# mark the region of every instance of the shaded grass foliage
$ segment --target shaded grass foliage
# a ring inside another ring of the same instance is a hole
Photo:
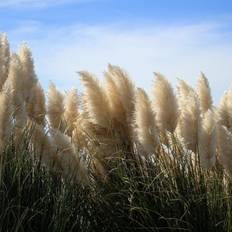
[[[190,158],[189,154],[180,149],[172,150],[173,157],[165,155],[162,146],[157,151],[156,158],[141,159],[136,149],[130,152],[122,152],[120,158],[111,157],[106,163],[107,176],[104,180],[89,169],[92,184],[86,187],[76,183],[54,171],[43,166],[39,160],[34,158],[33,153],[29,146],[29,139],[25,138],[17,148],[10,142],[1,157],[0,196],[0,231],[134,231],[231,231],[232,213],[232,188],[219,163],[211,170],[204,170]]]

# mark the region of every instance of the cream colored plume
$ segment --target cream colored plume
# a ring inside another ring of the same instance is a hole
[[[16,128],[23,129],[26,124],[27,119],[27,115],[25,107],[25,104],[22,93],[23,86],[22,79],[22,67],[21,62],[17,54],[12,54],[10,61],[9,76],[6,82],[4,83],[3,90],[7,92],[11,95],[12,100],[15,123]]]
[[[35,158],[42,161],[42,163],[50,168],[53,168],[59,170],[61,169],[61,165],[59,160],[57,159],[56,154],[56,148],[51,139],[51,138],[45,130],[43,126],[36,123],[34,121],[28,120],[28,129],[30,132],[30,141],[33,148],[33,153],[36,157]]]
[[[90,121],[93,123],[100,125],[102,127],[109,128],[111,123],[111,120],[109,108],[109,104],[107,100],[107,98],[104,91],[100,85],[97,79],[94,78],[90,73],[83,71],[79,73],[81,77],[81,80],[85,88],[85,90],[83,98],[84,105],[84,109],[87,113]]]
[[[215,113],[214,113],[210,110],[207,111],[207,112],[203,114],[200,122],[199,131],[199,140],[198,145],[200,162],[201,166],[206,168],[210,168],[214,166],[215,165],[216,157],[216,148],[217,144],[216,131],[216,118]]]
[[[219,160],[225,169],[228,175],[232,178],[232,154],[232,133],[224,126],[219,125],[218,127],[217,134],[217,141],[219,157]]]
[[[27,122],[27,115],[25,103],[22,98],[19,98],[17,101],[17,108],[14,109],[15,121],[15,126],[18,128],[23,129],[25,126]]]
[[[156,118],[158,126],[161,131],[165,132],[166,130],[170,132],[174,132],[175,129],[177,124],[178,115],[178,111],[177,100],[175,95],[173,89],[170,84],[162,74],[156,73],[156,77],[153,89],[153,93],[154,99],[153,104],[153,108],[156,114]]]
[[[56,87],[53,83],[51,83],[48,90],[48,95],[47,110],[47,114],[51,128],[56,129],[63,131],[65,129],[63,117],[64,111],[64,98],[63,94],[58,91]]]
[[[232,89],[228,90],[230,91],[225,92],[222,98],[221,99],[218,109],[218,113],[220,124],[224,126],[231,131],[232,131],[232,100],[231,102],[232,96]]]
[[[72,132],[72,136],[71,136],[73,144],[75,145],[76,150],[80,150],[87,146],[86,142],[88,135],[88,126],[90,122],[88,121],[88,117],[86,114],[86,112],[81,112],[77,117],[75,122],[74,123],[74,129]]]
[[[79,105],[79,101],[76,89],[71,89],[66,96],[65,101],[65,105],[64,118],[66,122],[67,126],[67,133],[70,137],[72,135],[72,131],[73,131],[75,126],[74,125],[77,119],[79,112],[79,108],[78,110]]]
[[[186,103],[185,99],[188,98],[189,94],[191,93],[192,95],[196,94],[193,88],[189,85],[183,80],[182,79],[178,79],[178,83],[177,87],[178,93],[177,91],[178,103],[178,107],[180,108],[184,107]]]
[[[155,116],[152,110],[151,103],[147,95],[144,90],[140,89],[138,89],[136,93],[135,113],[135,117],[136,135],[138,139],[138,140],[143,147],[146,152],[149,153],[154,153],[157,145],[158,145],[158,135],[155,122]]]
[[[24,43],[20,46],[19,55],[22,65],[22,69],[23,73],[22,77],[23,89],[23,95],[25,100],[28,101],[28,100],[31,96],[32,87],[37,83],[37,79],[34,68],[34,63],[31,52],[27,44]]]
[[[17,98],[19,98],[23,97],[22,92],[23,88],[22,77],[22,65],[20,60],[17,54],[13,53],[10,58],[10,60],[9,73],[8,78],[4,84],[3,89],[6,91],[11,91],[11,92],[13,96],[15,102]]]
[[[198,132],[199,122],[200,112],[198,99],[195,93],[195,92],[190,89],[188,89],[190,90],[185,92],[185,91],[181,92],[182,88],[179,88],[178,98],[179,112],[179,117],[178,121],[177,130],[176,128],[177,135],[183,142],[186,148],[191,150],[196,153],[196,148],[198,140]]]
[[[7,78],[9,69],[10,56],[10,52],[8,40],[6,34],[0,34],[0,90],[1,90],[4,83]]]
[[[3,91],[1,92],[0,93],[0,152],[1,154],[3,150],[6,143],[9,138],[12,131],[12,115],[13,111],[12,108],[11,99],[10,95]]]
[[[208,111],[210,109],[212,109],[212,101],[211,92],[208,81],[204,74],[202,72],[201,75],[198,81],[197,88],[197,92],[199,99],[200,106],[202,113],[204,113]]]
[[[31,95],[30,99],[28,100],[27,107],[27,111],[28,115],[31,119],[32,120],[41,125],[45,125],[46,106],[45,101],[45,95],[43,90],[38,81],[32,88]]]
[[[112,75],[114,75],[108,71],[109,72],[105,72],[105,89],[106,93],[110,108],[111,116],[119,122],[123,123],[122,124],[127,122],[127,118],[126,109],[125,109],[121,100],[120,92],[116,84]]]
[[[190,92],[194,92],[194,89],[187,83],[183,80],[182,79],[178,79],[178,84],[177,88],[178,90],[178,94],[180,94],[184,96],[187,96]]]
[[[186,104],[188,104],[191,99],[189,100],[189,98],[193,98],[192,99],[195,100],[193,101],[198,103],[198,107],[199,105],[199,101],[196,93],[193,88],[189,85],[183,80],[182,79],[178,79],[177,92],[177,98],[179,113],[181,113],[181,110],[185,108]]]
[[[119,97],[120,103],[123,107],[127,118],[129,123],[131,120],[134,109],[135,88],[127,73],[119,67],[118,66],[114,66],[109,64],[108,67],[108,76],[111,76],[111,83],[112,81],[111,86],[114,82],[114,84],[116,88],[114,91],[117,91],[117,94],[113,93],[117,96],[114,97]],[[113,102],[110,103],[112,103],[115,101],[111,98],[109,99]],[[114,110],[118,110],[120,109],[116,109]],[[110,96],[113,97],[115,96]]]
[[[71,143],[70,138],[59,131],[54,130],[50,130],[52,140],[56,147],[58,152],[57,155],[58,160],[59,160],[62,167],[62,171],[64,175],[74,180],[74,181],[78,181],[83,184],[86,185],[88,184],[88,178],[87,171],[84,166],[84,163],[83,163],[75,152],[74,148]]]

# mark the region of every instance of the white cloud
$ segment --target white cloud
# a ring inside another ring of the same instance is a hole
[[[195,84],[197,77],[201,71],[205,72],[211,84],[214,94],[214,98],[218,101],[219,97],[232,83],[231,75],[232,63],[232,44],[231,35],[227,33],[223,33],[219,24],[211,23],[203,24],[179,26],[154,26],[134,28],[124,27],[114,25],[108,26],[83,26],[78,25],[57,29],[38,26],[38,28],[32,32],[24,33],[24,39],[27,39],[33,50],[35,61],[39,76],[46,87],[48,80],[56,82],[60,88],[66,89],[74,85],[80,85],[76,71],[86,69],[101,76],[106,67],[108,62],[121,66],[127,70],[136,84],[150,91],[153,78],[153,72],[157,71],[165,74],[172,83],[176,85],[176,77],[186,79],[190,84]],[[10,33],[12,38],[23,38],[19,31]]]
[[[90,0],[2,0],[4,1],[0,1],[0,7],[43,7],[52,5],[56,5],[70,3],[76,3],[88,1]]]

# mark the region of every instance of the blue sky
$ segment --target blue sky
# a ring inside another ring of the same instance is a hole
[[[153,72],[162,72],[175,86],[178,78],[183,78],[194,86],[201,70],[204,72],[210,81],[216,103],[218,103],[221,94],[232,85],[232,1],[218,0],[191,1],[177,0],[74,0],[5,0],[0,2],[0,31],[7,32],[13,49],[17,50],[18,44],[22,41],[27,41],[33,51],[37,73],[45,89],[50,81],[54,81],[60,89],[64,90],[74,86],[80,89],[80,84],[76,71],[86,69],[94,73],[101,78],[103,72],[106,68],[107,63],[119,65],[126,69],[138,86],[144,87],[149,93],[153,78]]]

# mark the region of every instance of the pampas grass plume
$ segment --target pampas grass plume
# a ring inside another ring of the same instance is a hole
[[[23,85],[21,78],[22,78],[22,67],[21,62],[17,54],[12,54],[10,61],[9,76],[3,87],[3,90],[10,94],[12,99],[12,103],[14,107],[13,112],[14,110],[15,125],[16,127],[21,129],[25,126],[27,119],[27,115],[25,107],[25,104],[22,93]]]
[[[51,136],[53,143],[57,147],[57,151],[58,151],[57,157],[60,162],[62,166],[62,170],[65,176],[66,176],[74,180],[74,181],[78,181],[83,184],[86,185],[88,184],[88,177],[87,172],[83,164],[78,156],[75,152],[74,148],[72,145],[69,137],[59,131],[53,130],[51,130]]]
[[[34,153],[36,157],[35,158],[41,161],[42,161],[43,164],[52,169],[56,169],[60,171],[61,167],[60,161],[56,158],[56,150],[55,146],[52,141],[50,136],[49,136],[47,130],[46,132],[44,128],[42,125],[38,124],[33,121],[29,119],[27,123],[28,130],[30,133],[30,139],[31,143],[30,143],[33,148]]]
[[[22,93],[23,88],[22,77],[22,65],[18,55],[14,53],[13,53],[10,58],[10,62],[8,79],[7,80],[4,84],[3,88],[6,90],[7,89],[11,89],[11,92],[12,90],[14,100],[16,101],[16,99],[23,96]]]
[[[225,169],[227,174],[232,178],[232,155],[231,157],[232,151],[232,134],[225,126],[219,125],[217,131],[217,141],[219,157],[219,160]]]
[[[79,73],[81,77],[81,80],[85,88],[85,93],[83,98],[84,104],[84,109],[87,113],[90,121],[94,123],[103,127],[109,128],[110,126],[111,119],[110,117],[109,104],[107,100],[107,98],[104,91],[97,80],[90,73],[83,71]]]
[[[55,129],[64,130],[64,123],[63,119],[64,109],[64,98],[63,94],[58,91],[56,87],[53,83],[51,83],[48,90],[48,98],[47,109],[47,113],[51,128]]]
[[[208,81],[204,74],[202,72],[201,75],[198,81],[197,88],[197,92],[199,99],[200,107],[202,112],[204,113],[208,111],[208,110],[212,108],[212,101],[211,92]]]
[[[134,110],[134,109],[135,88],[127,73],[123,70],[120,67],[109,64],[108,66],[108,70],[109,74],[113,77],[113,80],[115,84],[115,86],[119,94],[118,95],[119,98],[121,103],[124,108],[125,113],[126,111],[127,120],[130,121]]]
[[[79,108],[78,110],[79,105],[79,101],[76,89],[71,89],[66,96],[65,101],[65,105],[64,118],[66,122],[67,126],[67,133],[70,137],[71,136],[74,129],[75,125],[74,125],[77,119],[79,112]]]
[[[216,143],[217,145],[216,138],[216,118],[215,113],[212,112],[214,111],[208,110],[207,112],[202,115],[202,118],[200,123],[199,132],[199,141],[198,145],[200,162],[201,166],[207,168],[213,167],[215,163],[216,159]]]
[[[144,90],[140,89],[138,89],[136,93],[135,114],[135,118],[136,134],[139,142],[140,142],[144,149],[147,153],[154,153],[155,149],[158,144],[158,135],[155,123],[155,116],[152,110],[151,103],[147,95]]]
[[[10,95],[3,91],[1,92],[0,93],[0,152],[2,152],[4,148],[6,142],[9,138],[12,130],[12,115],[13,111],[12,108],[11,99]]]
[[[194,92],[193,88],[187,83],[185,83],[187,82],[181,79],[178,79],[178,84],[177,88],[178,90],[178,94],[180,94],[184,96],[187,96],[190,92]]]
[[[153,89],[154,101],[153,108],[156,114],[156,119],[160,130],[164,132],[166,130],[170,132],[174,132],[175,129],[177,124],[178,114],[178,109],[176,97],[170,83],[167,80],[164,76],[158,73],[155,73],[156,77]]]
[[[10,52],[8,40],[6,34],[0,34],[0,88],[1,90],[4,83],[7,78],[9,69],[10,56]]]
[[[42,86],[41,86],[38,81],[32,88],[32,92],[31,97],[28,102],[27,105],[27,112],[29,117],[37,123],[41,125],[45,125],[46,106],[45,99],[45,95]]]
[[[105,86],[104,84],[105,90],[109,104],[111,115],[111,117],[119,122],[124,123],[128,120],[127,119],[126,111],[121,100],[120,93],[119,89],[118,89],[112,74],[112,73],[108,71],[104,73],[105,75]]]
[[[179,117],[178,121],[177,130],[176,128],[177,135],[183,142],[186,148],[193,151],[194,152],[196,152],[196,149],[198,141],[198,134],[199,122],[200,112],[198,99],[195,93],[195,92],[190,89],[187,92],[185,87],[183,92],[181,92],[182,88],[179,88],[178,100],[179,106]]]
[[[220,124],[224,126],[231,131],[232,129],[232,100],[231,102],[232,96],[232,89],[231,89],[227,91],[226,91],[222,97],[218,108],[218,113]]]
[[[22,69],[23,73],[22,77],[23,87],[23,95],[26,101],[28,101],[28,100],[31,96],[32,87],[37,83],[37,79],[34,68],[34,63],[31,52],[27,44],[25,43],[24,43],[20,46],[19,55],[22,65]]]

